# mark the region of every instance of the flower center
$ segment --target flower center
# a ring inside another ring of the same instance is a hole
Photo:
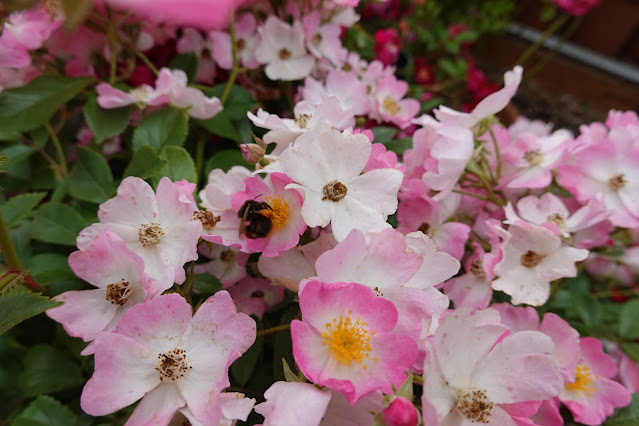
[[[521,264],[526,267],[532,268],[538,265],[546,256],[537,253],[529,249],[525,254],[521,255]]]
[[[278,53],[278,55],[281,60],[285,60],[289,59],[292,55],[291,51],[285,48],[282,48]]]
[[[162,237],[164,233],[162,229],[158,223],[153,222],[149,224],[143,224],[138,231],[139,241],[144,247],[151,245],[154,245],[160,242]]]
[[[236,43],[236,47],[238,51],[242,51],[246,46],[246,42],[244,39],[240,38],[241,39],[238,39]]]
[[[612,190],[616,192],[625,187],[628,182],[625,178],[624,174],[620,173],[610,178],[609,183],[608,183],[611,190]]]
[[[214,216],[212,212],[203,210],[199,210],[193,213],[193,220],[199,220],[202,224],[203,228],[206,230],[212,230],[215,226],[222,218],[219,216]]]
[[[385,97],[382,104],[384,109],[388,111],[389,115],[393,116],[397,115],[400,111],[401,109],[397,102],[394,100],[389,96],[388,96],[386,97]]]
[[[483,265],[482,258],[478,258],[471,262],[470,268],[470,272],[476,276],[478,278],[484,278],[486,277],[485,272]]]
[[[565,384],[565,388],[571,391],[583,393],[590,397],[596,390],[596,387],[591,383],[598,377],[592,373],[589,367],[582,363],[577,365],[576,370],[576,378],[575,382]]]
[[[493,407],[493,403],[488,398],[484,390],[471,388],[458,391],[457,394],[457,398],[456,407],[461,414],[473,422],[484,423],[490,423],[488,418]]]
[[[347,366],[354,362],[361,365],[364,359],[369,358],[369,354],[371,350],[370,343],[371,337],[376,333],[366,330],[367,323],[361,321],[359,317],[354,322],[350,316],[352,312],[350,309],[346,317],[334,318],[332,322],[326,322],[326,332],[322,332],[323,344],[328,346],[331,353],[338,361]],[[363,370],[367,368],[367,365],[362,365]],[[377,362],[379,361],[376,357],[372,359]]]
[[[323,39],[321,34],[319,33],[315,33],[311,38],[311,42],[314,46],[319,47],[319,46],[322,42]]]
[[[305,129],[306,128],[311,117],[311,115],[307,114],[301,114],[300,116],[295,118],[296,123],[301,129]]]
[[[325,185],[323,189],[324,196],[321,200],[329,200],[335,202],[337,202],[345,197],[347,193],[347,187],[342,183],[338,181],[334,180]]]
[[[426,235],[429,235],[429,231],[431,230],[431,227],[429,223],[423,223],[419,226],[418,231],[419,231]]]
[[[543,162],[544,158],[542,152],[538,149],[534,150],[532,150],[525,153],[524,155],[524,159],[532,166],[537,166],[541,164]]]
[[[274,227],[278,230],[282,229],[287,223],[289,214],[290,208],[289,204],[280,196],[272,195],[265,197],[265,201],[271,206],[271,210],[266,209],[259,212],[265,217],[269,217]]]
[[[192,368],[186,361],[186,354],[184,350],[185,349],[177,348],[166,353],[158,355],[158,360],[156,363],[155,370],[159,373],[161,381],[167,380],[168,381],[175,381],[184,376],[186,371]]]
[[[564,217],[560,214],[559,213],[555,213],[549,216],[548,215],[547,221],[555,223],[560,229],[565,227],[565,221]]]
[[[121,306],[125,304],[128,300],[132,293],[132,291],[130,287],[130,283],[123,279],[121,282],[117,282],[107,285],[106,293],[105,296],[106,300],[115,305]]]
[[[232,250],[227,248],[228,249],[223,250],[220,255],[220,260],[225,263],[230,263],[235,257],[235,251]]]
[[[143,86],[141,86],[131,90],[129,94],[133,97],[139,102],[145,103],[149,96],[147,88]]]

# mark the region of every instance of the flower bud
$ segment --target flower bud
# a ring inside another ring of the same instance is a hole
[[[411,402],[404,397],[398,396],[382,411],[382,417],[387,426],[416,426],[419,420],[417,411]]]
[[[267,145],[261,139],[254,135],[253,136],[256,143],[252,144],[241,144],[240,149],[244,157],[248,163],[254,165],[260,162],[265,154]]]

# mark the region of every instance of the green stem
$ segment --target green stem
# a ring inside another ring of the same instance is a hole
[[[494,183],[498,184],[501,176],[501,172],[502,168],[501,161],[500,150],[498,144],[497,139],[491,126],[490,128],[489,126],[488,130],[491,136],[491,137],[494,147],[497,165],[496,163],[496,182]]]
[[[493,202],[491,201],[494,201],[487,197],[476,194],[473,193],[460,190],[453,189],[452,192],[467,196],[473,197],[484,201]]]
[[[31,146],[37,149],[40,155],[49,163],[51,167],[54,171],[58,180],[61,181],[64,179],[63,173],[60,167],[50,155],[42,148],[38,146],[33,142],[27,139],[23,135],[23,142],[30,146]]]
[[[423,385],[424,383],[423,377],[415,375],[414,377],[413,375],[413,381],[416,385],[417,384]]]
[[[2,252],[5,261],[9,268],[9,269],[14,270],[19,272],[23,271],[23,267],[18,257],[14,246],[10,238],[9,232],[5,224],[2,214],[0,214],[0,249]]]
[[[531,70],[527,72],[523,82],[525,82],[529,80],[535,76],[556,54],[561,47],[572,35],[577,30],[583,19],[583,16],[579,16],[573,21],[568,29],[563,33],[560,41],[536,64],[534,66]]]
[[[221,97],[220,100],[223,105],[225,105],[238,74],[239,70],[237,55],[236,35],[235,26],[235,14],[232,10],[230,18],[230,29],[232,48],[232,54],[233,66],[228,80]]]
[[[188,273],[188,277],[186,281],[182,287],[180,291],[180,294],[186,298],[189,303],[191,302],[191,291],[192,285],[194,281],[195,276],[194,271],[195,262],[193,260],[190,264]]]
[[[68,173],[67,165],[64,153],[59,139],[56,133],[52,127],[49,123],[45,123],[45,127],[53,143],[56,150],[58,156],[59,166],[62,173],[63,179]]]
[[[286,331],[290,330],[290,324],[286,324],[282,325],[266,329],[258,331],[256,334],[256,338],[268,335],[275,334],[279,332]]]
[[[556,19],[544,32],[538,40],[522,53],[515,63],[518,65],[523,65],[530,56],[537,51],[542,44],[554,33],[570,18],[570,15],[564,14]]]
[[[116,81],[117,67],[117,35],[114,22],[114,18],[112,10],[107,5],[108,25],[107,38],[109,46],[110,52],[110,73],[109,82],[112,86]]]
[[[15,280],[21,276],[21,274],[19,273],[11,272],[7,272],[1,277],[0,278],[0,292]]]

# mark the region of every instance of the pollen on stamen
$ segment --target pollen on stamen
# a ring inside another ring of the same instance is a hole
[[[370,359],[369,356],[372,349],[370,345],[371,338],[375,333],[367,329],[368,323],[362,321],[358,316],[354,321],[351,317],[352,311],[349,311],[347,315],[334,318],[332,322],[326,322],[326,332],[322,332],[323,344],[329,347],[331,355],[344,365],[349,366],[353,363],[359,364],[365,371],[368,367],[363,364],[364,359]],[[378,358],[373,358],[373,362],[378,362]]]
[[[159,243],[164,235],[164,231],[158,223],[153,222],[149,224],[144,224],[139,228],[138,233],[139,241],[141,245],[145,247]]]
[[[384,109],[387,110],[390,116],[396,116],[401,110],[401,108],[395,100],[393,100],[390,96],[386,96],[388,97],[385,97],[382,103]]]
[[[265,197],[265,201],[268,203],[272,210],[269,212],[271,221],[275,229],[280,230],[288,223],[288,219],[290,210],[290,207],[287,201],[280,195],[277,196],[272,195]]]
[[[576,370],[576,378],[574,382],[565,384],[565,388],[571,391],[581,393],[590,396],[594,394],[597,388],[592,384],[597,376],[593,374],[588,366],[582,363],[577,365]]]

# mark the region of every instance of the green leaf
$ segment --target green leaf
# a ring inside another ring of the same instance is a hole
[[[188,52],[190,53],[181,54],[174,57],[170,62],[169,67],[172,69],[179,69],[185,72],[189,83],[193,83],[197,74],[198,68],[198,61],[197,56],[192,52]]]
[[[283,371],[284,375],[285,378],[287,382],[301,382],[300,378],[292,371],[288,363],[285,358],[282,358]]]
[[[218,168],[226,172],[234,166],[239,165],[250,168],[251,166],[244,158],[240,150],[238,149],[231,149],[229,150],[223,150],[219,151],[209,158],[205,167],[206,175],[208,175],[211,170]]]
[[[247,112],[255,108],[259,105],[248,90],[242,86],[234,85],[231,89],[230,94],[224,107],[224,111],[227,117],[231,120],[238,120],[243,118],[247,118]],[[208,96],[212,96],[221,97],[226,85],[227,84],[219,84],[208,90],[204,90],[204,93]]]
[[[616,410],[614,414],[602,425],[604,426],[635,426],[639,424],[639,393],[633,393],[630,405],[620,409]]]
[[[230,370],[235,380],[242,386],[246,385],[254,371],[262,349],[264,338],[259,336],[251,347],[239,358],[231,365]]]
[[[601,308],[597,299],[591,294],[587,292],[577,292],[573,294],[573,302],[578,315],[583,321],[586,326],[590,329],[596,328],[599,325],[601,317]]]
[[[51,397],[44,395],[40,395],[23,411],[14,419],[13,426],[75,426],[77,423],[77,418],[70,409]]]
[[[46,286],[53,283],[66,281],[75,279],[75,275],[68,265],[68,256],[56,253],[43,253],[31,257],[26,264],[27,269],[34,280],[41,286]]]
[[[77,147],[77,159],[68,177],[69,185],[69,193],[74,197],[78,199],[95,203],[100,204],[109,199],[115,190],[111,169],[103,155],[90,149],[83,147]]]
[[[96,96],[92,96],[88,100],[83,109],[84,115],[88,125],[94,135],[96,142],[99,143],[106,139],[119,134],[125,130],[129,122],[131,110],[129,106],[121,108],[111,109],[103,109],[98,105]]]
[[[133,149],[136,150],[144,145],[150,145],[159,153],[164,147],[172,145],[177,146],[182,146],[185,142],[188,131],[188,116],[184,111],[173,108],[165,108],[154,112],[145,117],[133,133]]]
[[[635,299],[626,303],[622,306],[619,318],[619,333],[622,338],[629,340],[639,337],[639,322],[637,318],[637,312],[639,312],[639,299]]]
[[[4,220],[7,227],[10,228],[17,224],[22,220],[29,215],[29,214],[39,203],[44,197],[47,194],[43,192],[34,193],[22,194],[14,197],[5,202],[0,208],[0,213]]]
[[[218,278],[208,273],[202,273],[200,274],[196,274],[194,278],[193,285],[194,289],[206,294],[213,294],[219,291],[225,289],[221,283]]]
[[[35,293],[31,293],[25,290],[10,290],[0,297],[0,334],[2,334],[19,323],[51,308],[61,305],[61,303]]]
[[[623,351],[624,352],[637,363],[639,363],[639,343],[634,343],[624,342],[620,344]]]
[[[79,213],[71,207],[62,204],[52,203],[47,203],[39,208],[34,218],[32,230],[32,237],[38,240],[56,244],[76,246],[76,238],[79,233],[86,225],[85,221]]]
[[[18,88],[5,90],[0,93],[0,120],[4,132],[15,131],[21,132],[33,129],[49,121],[60,106],[74,97],[94,80],[90,78],[73,78],[44,75],[36,78],[26,85]]]
[[[388,142],[384,144],[387,150],[394,152],[399,155],[403,154],[405,150],[413,148],[412,138],[408,137],[410,138],[395,139]]]
[[[212,133],[221,137],[229,139],[239,143],[241,143],[241,139],[233,123],[228,116],[226,110],[223,110],[213,118],[206,120],[196,120],[197,123]]]
[[[80,386],[84,383],[80,366],[68,357],[66,353],[53,347],[48,345],[41,344],[31,347],[27,352],[24,359],[24,370],[19,379],[19,382],[23,392],[27,397],[34,397],[40,394],[51,393],[76,388]]]
[[[2,155],[7,158],[6,161],[2,167],[3,170],[7,172],[7,175],[28,178],[29,174],[29,162],[23,161],[38,150],[36,148],[23,144],[19,143],[2,148]],[[23,176],[25,171],[27,176]]]
[[[379,126],[371,129],[374,136],[374,143],[380,143],[385,144],[393,139],[399,130],[397,128],[391,127]]]
[[[195,164],[192,157],[184,148],[176,146],[166,146],[161,154],[161,156],[169,162],[154,176],[158,179],[165,176],[170,178],[174,182],[183,179],[193,183],[197,182],[197,173]]]
[[[124,173],[124,177],[131,176],[136,176],[145,179],[152,177],[168,164],[168,161],[160,157],[153,147],[148,145],[143,145],[134,152],[132,159]]]

